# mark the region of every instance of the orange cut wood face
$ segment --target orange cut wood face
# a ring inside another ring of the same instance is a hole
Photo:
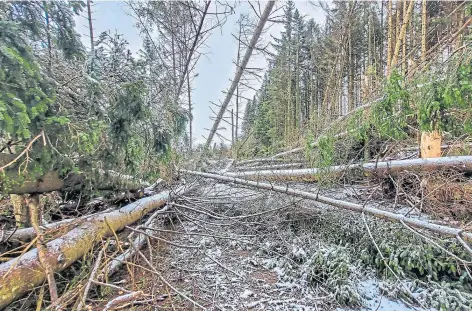
[[[421,137],[421,141],[420,150],[421,158],[432,158],[441,157],[441,135],[438,131],[435,131],[431,132],[422,132]]]

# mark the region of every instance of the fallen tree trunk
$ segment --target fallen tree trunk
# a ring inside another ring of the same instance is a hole
[[[439,147],[442,149],[464,149],[472,147],[472,143],[465,143],[467,144],[461,143],[455,143],[451,144],[444,144]],[[402,151],[414,151],[418,152],[420,148],[417,146],[412,146],[403,148],[399,149]]]
[[[148,213],[156,209],[165,205],[166,201],[170,199],[174,192],[166,191],[156,195],[139,200],[118,210],[107,213],[99,214],[73,229],[63,236],[46,244],[47,253],[45,259],[54,272],[58,272],[65,269],[90,250],[95,242],[114,233],[135,222]],[[5,308],[9,304],[37,286],[43,283],[46,276],[45,272],[38,259],[38,251],[34,249],[17,258],[0,265],[0,309]]]
[[[8,242],[25,242],[30,240],[35,237],[35,233],[32,227],[18,229],[12,232],[8,232],[7,230],[0,230],[0,243]],[[88,218],[95,217],[99,214],[110,212],[111,208],[97,213],[83,216],[79,218],[73,219],[67,219],[56,222],[43,225],[40,227],[44,230],[49,230],[58,228],[63,226],[72,222],[78,222],[87,221]],[[144,195],[149,196],[156,194],[154,189],[164,181],[162,179],[158,179],[155,183],[148,187],[144,188]],[[96,198],[89,202],[87,205],[93,202],[104,202],[104,198]]]
[[[236,166],[240,166],[249,164],[258,163],[272,163],[281,162],[285,162],[285,160],[284,159],[266,158],[254,158],[256,159],[252,159],[244,160],[236,162]]]
[[[15,194],[42,193],[56,191],[60,190],[65,191],[77,191],[82,189],[89,181],[84,174],[69,172],[63,179],[59,171],[49,171],[40,176],[24,174],[19,174],[17,165],[13,165],[8,167],[4,172],[4,177],[0,177],[0,193]],[[99,179],[93,180],[94,190],[132,190],[150,186],[147,182],[133,177],[110,170],[111,171],[98,170]],[[0,154],[0,164],[12,162],[16,155]]]
[[[299,162],[301,163],[288,163],[272,165],[260,166],[259,166],[240,167],[236,170],[241,171],[249,171],[254,170],[258,171],[263,170],[276,170],[292,168],[300,168],[307,164],[303,163]]]
[[[59,172],[55,171],[48,172],[39,177],[31,178],[26,177],[24,181],[25,176],[18,175],[18,173],[14,171],[7,171],[6,176],[8,180],[8,184],[0,179],[0,193],[15,194],[43,193],[55,191],[80,191],[87,182],[87,180],[83,174],[70,173],[64,178],[60,177]],[[114,172],[108,174],[102,178],[93,181],[94,186],[92,187],[96,190],[133,190],[148,186],[149,184],[138,179],[131,178],[127,175],[118,174]]]
[[[230,182],[241,185],[278,192],[303,198],[312,200],[339,208],[348,210],[359,213],[365,213],[376,217],[398,222],[402,222],[408,225],[427,230],[440,234],[455,237],[459,236],[468,241],[472,241],[472,234],[461,229],[427,222],[419,219],[412,218],[399,214],[374,208],[364,205],[336,199],[309,192],[294,189],[283,186],[276,186],[272,184],[246,180],[232,177],[200,172],[185,170],[181,170],[181,172],[191,175],[204,177],[226,182]]]
[[[257,179],[263,177],[275,177],[279,178],[288,177],[305,177],[317,179],[318,176],[323,173],[332,173],[348,171],[359,170],[364,174],[368,172],[379,174],[383,174],[387,173],[392,174],[405,170],[419,171],[432,170],[443,167],[454,168],[463,171],[472,171],[472,156],[454,156],[450,157],[435,158],[419,159],[397,160],[382,162],[359,163],[350,165],[342,165],[323,168],[292,169],[290,170],[260,170],[240,172],[228,172],[224,175],[231,177],[251,177]]]
[[[0,230],[1,234],[0,235],[4,237],[4,240],[0,239],[0,243],[7,242],[26,242],[32,240],[36,235],[32,226],[27,228],[18,229],[13,232],[9,234],[4,230]],[[103,213],[110,212],[109,208],[108,210],[74,219],[65,219],[60,221],[47,224],[40,226],[44,230],[50,230],[59,228],[65,226],[69,224],[74,223],[74,225],[87,221],[88,218],[92,218],[98,215]]]

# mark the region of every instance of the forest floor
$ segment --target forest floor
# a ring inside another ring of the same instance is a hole
[[[394,310],[426,310],[383,295],[383,283],[378,274],[368,269],[361,269],[357,263],[360,259],[360,254],[349,254],[348,275],[343,275],[340,283],[333,283],[321,278],[330,276],[321,272],[314,273],[319,255],[326,256],[331,252],[336,252],[340,246],[328,243],[319,235],[336,235],[336,232],[325,232],[331,229],[323,223],[327,219],[339,217],[345,218],[348,227],[350,217],[361,217],[346,211],[340,211],[325,205],[270,192],[262,192],[206,181],[203,187],[191,196],[181,196],[173,207],[177,211],[173,216],[165,219],[164,225],[159,226],[153,235],[160,239],[152,239],[152,250],[146,250],[145,254],[153,267],[138,256],[133,264],[112,279],[121,284],[126,284],[134,290],[141,290],[153,296],[153,301],[134,307],[134,310],[193,310],[196,303],[210,310]],[[354,193],[340,189],[330,189],[328,194],[340,198],[353,197]],[[313,191],[313,184],[291,183],[291,187]],[[188,299],[176,294],[176,290],[186,294]],[[343,298],[350,307],[343,307]],[[158,274],[148,272],[157,269]]]
[[[461,271],[461,279],[449,277],[464,267],[434,246],[441,244],[456,252],[457,248],[448,240],[395,223],[313,201],[267,190],[262,190],[200,178],[196,180],[190,178],[186,183],[192,191],[174,196],[154,222],[147,227],[131,226],[101,245],[108,247],[102,263],[131,248],[126,237],[137,228],[147,233],[148,243],[114,275],[105,278],[106,286],[95,286],[87,296],[88,310],[104,310],[107,303],[127,292],[140,293],[140,297],[131,303],[124,303],[117,309],[145,311],[164,310],[314,310],[340,311],[359,310],[402,311],[413,310],[426,311],[440,309],[435,307],[445,305],[444,310],[470,310],[472,298],[465,271]],[[408,214],[408,217],[437,222],[434,218],[387,195],[377,179],[366,178],[350,184],[333,182],[329,184],[296,181],[272,183],[401,214]],[[99,246],[58,276],[60,290],[79,293],[89,277],[90,270],[96,260]],[[35,298],[44,286],[37,288],[33,294],[17,302],[12,310],[34,310]],[[215,169],[220,171],[227,164],[221,163]],[[149,217],[145,216],[139,223],[144,224]],[[89,214],[98,210],[85,209]],[[97,209],[111,208],[107,204]]]

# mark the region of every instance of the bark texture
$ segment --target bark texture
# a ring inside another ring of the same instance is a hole
[[[46,255],[44,259],[54,272],[58,272],[63,270],[80,258],[91,249],[94,243],[104,237],[112,235],[114,231],[118,231],[135,222],[151,211],[163,206],[171,196],[171,191],[166,191],[159,194],[139,200],[118,210],[98,215],[81,224],[63,236],[46,244]],[[46,277],[46,273],[39,261],[37,248],[26,253],[22,256],[11,260],[0,265],[0,309],[4,308],[17,299],[31,290],[35,287],[43,283]]]
[[[430,132],[422,132],[421,135],[421,141],[420,152],[421,158],[434,158],[441,157],[441,133],[438,131],[434,131]]]

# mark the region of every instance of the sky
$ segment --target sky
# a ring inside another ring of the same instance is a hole
[[[213,123],[212,118],[213,114],[210,105],[216,113],[219,107],[212,106],[211,102],[219,103],[226,96],[223,92],[229,88],[236,69],[233,62],[236,58],[237,48],[237,41],[233,38],[232,33],[236,34],[237,30],[236,22],[241,14],[247,13],[255,15],[247,1],[241,1],[236,3],[235,13],[229,17],[223,27],[215,29],[206,42],[207,46],[204,50],[206,57],[201,57],[193,73],[199,75],[193,80],[192,91],[194,144],[203,143]],[[133,53],[137,53],[141,47],[142,41],[133,19],[125,2],[119,1],[96,1],[92,10],[93,25],[95,37],[104,31],[119,32],[129,43],[129,48]],[[318,24],[323,24],[325,18],[324,13],[321,9],[310,4],[308,0],[299,0],[294,3],[301,14],[314,19]],[[81,39],[86,47],[90,46],[88,23],[87,18],[78,16],[76,20],[77,31],[81,34]],[[283,29],[283,24],[267,22],[265,27],[266,31],[261,40],[268,43],[271,36],[280,37],[280,33]],[[262,56],[253,56],[248,67],[267,68],[267,60]],[[226,122],[221,122],[219,134],[227,139],[231,139],[231,129]],[[241,95],[251,99],[255,91],[247,88]],[[257,90],[260,86],[260,82],[255,81],[250,85]],[[215,135],[214,142],[229,142]],[[244,100],[239,109],[241,118],[244,112]],[[276,8],[282,6],[282,2],[277,2]],[[265,7],[265,2],[261,0],[261,8]],[[279,10],[274,15],[280,15],[283,10]],[[86,16],[86,12],[82,12],[83,16]]]

